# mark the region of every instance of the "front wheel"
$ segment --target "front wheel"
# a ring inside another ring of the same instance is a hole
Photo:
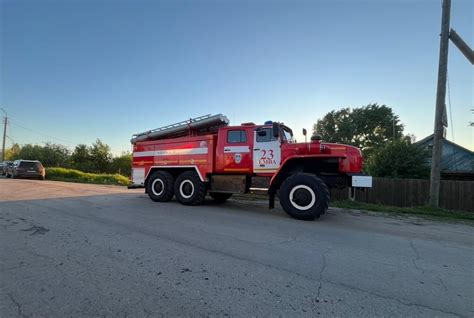
[[[149,196],[153,201],[160,202],[167,202],[171,200],[174,194],[174,179],[172,175],[168,172],[164,171],[155,171],[149,178],[147,182],[147,192]]]
[[[200,179],[198,175],[195,171],[187,171],[182,173],[178,176],[176,180],[174,189],[176,198],[179,202],[185,205],[196,205],[200,204],[204,201],[207,189],[205,184]]]
[[[304,173],[300,173],[291,176],[284,181],[280,189],[279,197],[282,208],[291,216],[297,219],[306,220],[313,220],[320,217],[321,213],[323,215],[328,207],[330,197],[328,188],[322,180],[314,175]]]

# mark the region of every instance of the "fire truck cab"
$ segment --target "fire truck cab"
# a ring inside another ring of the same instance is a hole
[[[217,141],[216,154],[217,154],[216,163],[216,173],[237,173],[272,174],[277,170],[281,162],[281,146],[284,137],[280,138],[279,126],[275,124],[276,132],[273,131],[273,126],[258,126],[252,123],[246,123],[240,126],[232,126],[219,129]]]
[[[151,199],[158,202],[168,202],[175,196],[180,203],[187,205],[202,204],[207,193],[216,201],[223,202],[236,193],[247,193],[251,191],[252,177],[269,177],[268,191],[270,208],[274,208],[274,201],[277,194],[284,210],[293,217],[306,220],[317,218],[325,212],[329,205],[329,187],[371,187],[371,177],[361,176],[362,164],[362,156],[360,150],[352,146],[324,143],[316,136],[312,137],[310,142],[295,143],[291,129],[282,123],[268,121],[261,125],[250,123],[244,123],[238,126],[229,126],[227,118],[221,114],[213,116],[208,115],[134,135],[131,141],[133,145],[132,181],[131,187],[143,187]]]

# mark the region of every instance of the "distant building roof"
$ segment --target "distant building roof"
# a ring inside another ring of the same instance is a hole
[[[463,172],[474,173],[474,152],[448,140],[444,139],[443,141],[443,145],[441,163],[441,168],[442,172]],[[431,151],[433,144],[433,134],[432,134],[417,142],[416,144]],[[431,162],[431,156],[428,161]]]

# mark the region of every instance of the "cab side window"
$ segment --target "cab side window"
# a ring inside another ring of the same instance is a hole
[[[258,129],[257,131],[256,142],[267,142],[271,141],[276,140],[272,135],[272,128],[264,128],[262,129]]]
[[[230,143],[246,143],[247,141],[246,131],[244,130],[229,130],[227,134],[227,142]]]

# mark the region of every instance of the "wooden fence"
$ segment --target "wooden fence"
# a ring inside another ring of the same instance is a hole
[[[429,180],[423,179],[403,179],[381,178],[373,178],[373,187],[364,191],[357,190],[355,198],[357,201],[369,203],[377,203],[402,207],[407,206],[419,206],[424,205],[428,202],[429,190]],[[474,212],[474,181],[462,181],[442,180],[440,188],[440,207],[452,210],[458,210]],[[332,201],[343,200],[348,198],[348,189],[340,190],[334,189],[330,192]]]
[[[421,206],[427,204],[429,192],[429,180],[425,179],[404,179],[382,178],[373,178],[373,187],[364,191],[356,190],[356,201],[371,203],[377,203],[402,207],[407,206]],[[474,212],[474,181],[460,181],[442,180],[440,190],[440,206],[447,209]],[[348,199],[348,189],[339,190],[331,189],[331,200],[335,201]],[[267,188],[269,183],[270,178],[253,178],[253,187]]]

